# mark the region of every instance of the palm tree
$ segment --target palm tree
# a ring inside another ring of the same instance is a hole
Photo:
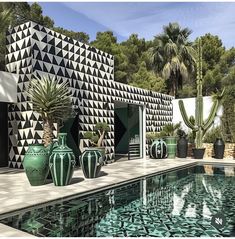
[[[37,77],[31,80],[30,84],[26,92],[30,99],[35,112],[39,113],[42,118],[43,124],[43,142],[45,146],[47,146],[52,143],[54,137],[53,132],[53,123],[57,123],[59,125],[64,121],[70,117],[72,113],[72,106],[71,95],[67,86],[67,83],[64,82],[60,84],[56,78],[51,79],[45,76],[40,79]]]
[[[196,53],[192,45],[193,44],[189,42],[188,38],[192,31],[187,28],[181,28],[178,23],[169,23],[169,25],[163,27],[163,33],[155,37],[154,46],[150,50],[150,55],[155,71],[160,72],[164,78],[167,82],[169,94],[177,97],[179,88],[182,88],[182,84],[183,80],[188,78],[189,72],[194,72],[195,57]]]

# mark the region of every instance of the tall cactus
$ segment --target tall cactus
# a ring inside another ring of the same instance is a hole
[[[202,51],[201,40],[199,37],[198,44],[198,54],[196,63],[197,73],[197,92],[195,112],[195,124],[192,124],[187,116],[183,101],[179,99],[179,106],[181,114],[185,124],[195,132],[196,132],[196,138],[195,140],[196,148],[202,148],[202,139],[207,130],[208,130],[213,123],[218,109],[220,105],[222,97],[224,93],[224,89],[222,92],[219,96],[214,99],[213,105],[211,109],[210,113],[208,117],[204,122],[203,119],[203,106],[202,85]]]

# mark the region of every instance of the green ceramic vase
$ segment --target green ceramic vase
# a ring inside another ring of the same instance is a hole
[[[43,144],[31,144],[28,149],[24,157],[23,162],[23,166],[24,168],[29,181],[32,186],[37,186],[42,185],[44,184],[46,179],[49,172],[49,156],[48,151],[44,146]]]
[[[49,164],[50,170],[52,177],[55,186],[64,186],[69,184],[72,178],[73,173],[76,161],[75,163],[75,156],[71,148],[68,147],[66,143],[67,135],[67,133],[59,133],[58,136],[58,146],[53,149],[51,154],[50,157]]]
[[[172,136],[173,137],[169,136],[167,137],[164,138],[164,139],[167,145],[168,158],[175,158],[176,154],[177,144],[177,138]]]
[[[162,159],[167,157],[167,146],[164,140],[162,139],[155,139],[150,148],[150,158],[158,159]]]
[[[80,163],[85,177],[88,178],[94,178],[98,177],[99,174],[102,166],[103,164],[103,156],[100,150],[95,148],[89,148],[91,149],[86,149],[82,154],[80,158]]]

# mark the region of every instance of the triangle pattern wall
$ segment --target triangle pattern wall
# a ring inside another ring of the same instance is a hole
[[[146,105],[146,131],[160,130],[163,125],[172,120],[172,97],[167,95],[138,88],[120,83],[114,81],[114,57],[109,54],[44,27],[33,22],[27,22],[8,31],[6,39],[6,71],[19,74],[17,93],[17,104],[9,107],[9,167],[22,168],[22,161],[30,143],[41,142],[42,132],[42,123],[38,114],[32,111],[32,107],[24,91],[33,75],[40,77],[43,75],[56,76],[61,81],[67,81],[72,95],[73,104],[77,111],[79,120],[78,125],[79,133],[81,139],[85,131],[91,131],[96,123],[101,121],[109,124],[111,130],[107,135],[104,144],[107,150],[107,162],[112,162],[114,158],[114,101],[142,104]],[[81,151],[90,146],[89,142],[83,138],[80,143]],[[56,134],[56,124],[55,126],[55,136]]]

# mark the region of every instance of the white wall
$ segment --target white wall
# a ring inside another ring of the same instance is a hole
[[[173,123],[179,123],[177,122],[181,121],[182,129],[183,127],[186,132],[188,131],[188,127],[184,124],[179,108],[178,103],[179,99],[175,99],[172,101],[173,105]],[[195,118],[195,98],[186,98],[181,100],[185,101],[184,102],[185,109],[188,116],[189,118],[192,114]],[[203,98],[203,111],[204,121],[208,116],[213,103],[211,98],[210,96],[206,96],[204,97]],[[221,121],[220,118],[222,115],[223,111],[222,106],[220,106],[217,112],[217,116],[215,117],[214,124],[211,126],[216,126],[220,125]]]
[[[18,76],[19,75],[6,72],[4,72],[0,71],[0,102],[7,102],[12,103],[17,102],[17,88]]]

